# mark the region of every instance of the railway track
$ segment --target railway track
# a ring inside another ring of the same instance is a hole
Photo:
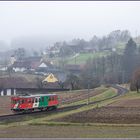
[[[76,109],[77,109],[86,105],[88,104],[84,103],[79,105],[70,106],[59,108],[58,109],[54,111],[55,110],[45,111],[38,111],[26,114],[15,114],[0,116],[0,123],[7,122],[7,123],[10,122],[18,122],[22,120],[26,120],[28,117],[28,120],[30,116],[31,117],[37,118],[41,116],[46,115],[54,114],[62,112],[69,111]],[[128,91],[128,90],[124,88],[117,85],[109,85],[109,86],[114,88],[117,89],[117,95],[116,95],[112,97],[97,101],[91,102],[90,101],[89,105],[94,104],[101,103],[99,102],[105,101],[111,99],[112,99],[119,96],[127,93]]]

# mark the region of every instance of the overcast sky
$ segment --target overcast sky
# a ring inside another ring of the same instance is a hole
[[[117,2],[113,1],[113,2],[102,1],[98,2],[93,1],[89,2],[83,1],[85,2],[71,2],[67,1],[63,2],[59,1],[51,1],[53,2],[47,1],[41,2],[37,1],[37,2],[32,1],[28,2],[24,1],[17,2],[11,1],[13,2],[4,2],[0,1],[0,39],[9,42],[14,38],[23,37],[37,37],[41,36],[42,37],[47,38],[48,42],[53,42],[63,40],[70,40],[74,38],[83,38],[87,40],[91,38],[94,35],[101,36],[105,35],[114,30],[118,29],[123,30],[128,29],[134,37],[136,34],[140,34],[140,2],[121,2],[123,1]]]

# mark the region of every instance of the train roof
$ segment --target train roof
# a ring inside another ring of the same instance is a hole
[[[54,96],[58,94],[38,94],[36,95],[23,95],[25,96],[21,95],[22,96],[18,95],[20,96],[13,96],[16,98],[30,98],[34,97],[47,96]]]

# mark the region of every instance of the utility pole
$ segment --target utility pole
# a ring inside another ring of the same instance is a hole
[[[122,84],[124,84],[125,77],[125,73],[123,69],[122,74]]]
[[[90,100],[89,93],[90,95],[90,80],[88,78],[88,91],[87,102],[87,106],[89,104]]]

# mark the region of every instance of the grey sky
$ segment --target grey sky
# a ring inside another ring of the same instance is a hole
[[[12,39],[20,37],[37,37],[41,36],[42,37],[47,38],[48,42],[50,43],[61,40],[70,40],[74,38],[83,38],[87,40],[91,38],[94,35],[101,36],[105,35],[114,30],[120,29],[123,30],[128,29],[134,37],[136,34],[136,30],[139,35],[140,33],[140,2],[114,2],[116,1],[110,2],[104,1],[97,2],[93,1],[89,2],[83,1],[85,2],[70,2],[66,1],[64,2],[58,1],[48,2],[50,1],[38,2],[29,2],[23,1],[17,2],[11,1],[13,2],[4,2],[0,1],[0,40],[4,40],[10,42]]]

